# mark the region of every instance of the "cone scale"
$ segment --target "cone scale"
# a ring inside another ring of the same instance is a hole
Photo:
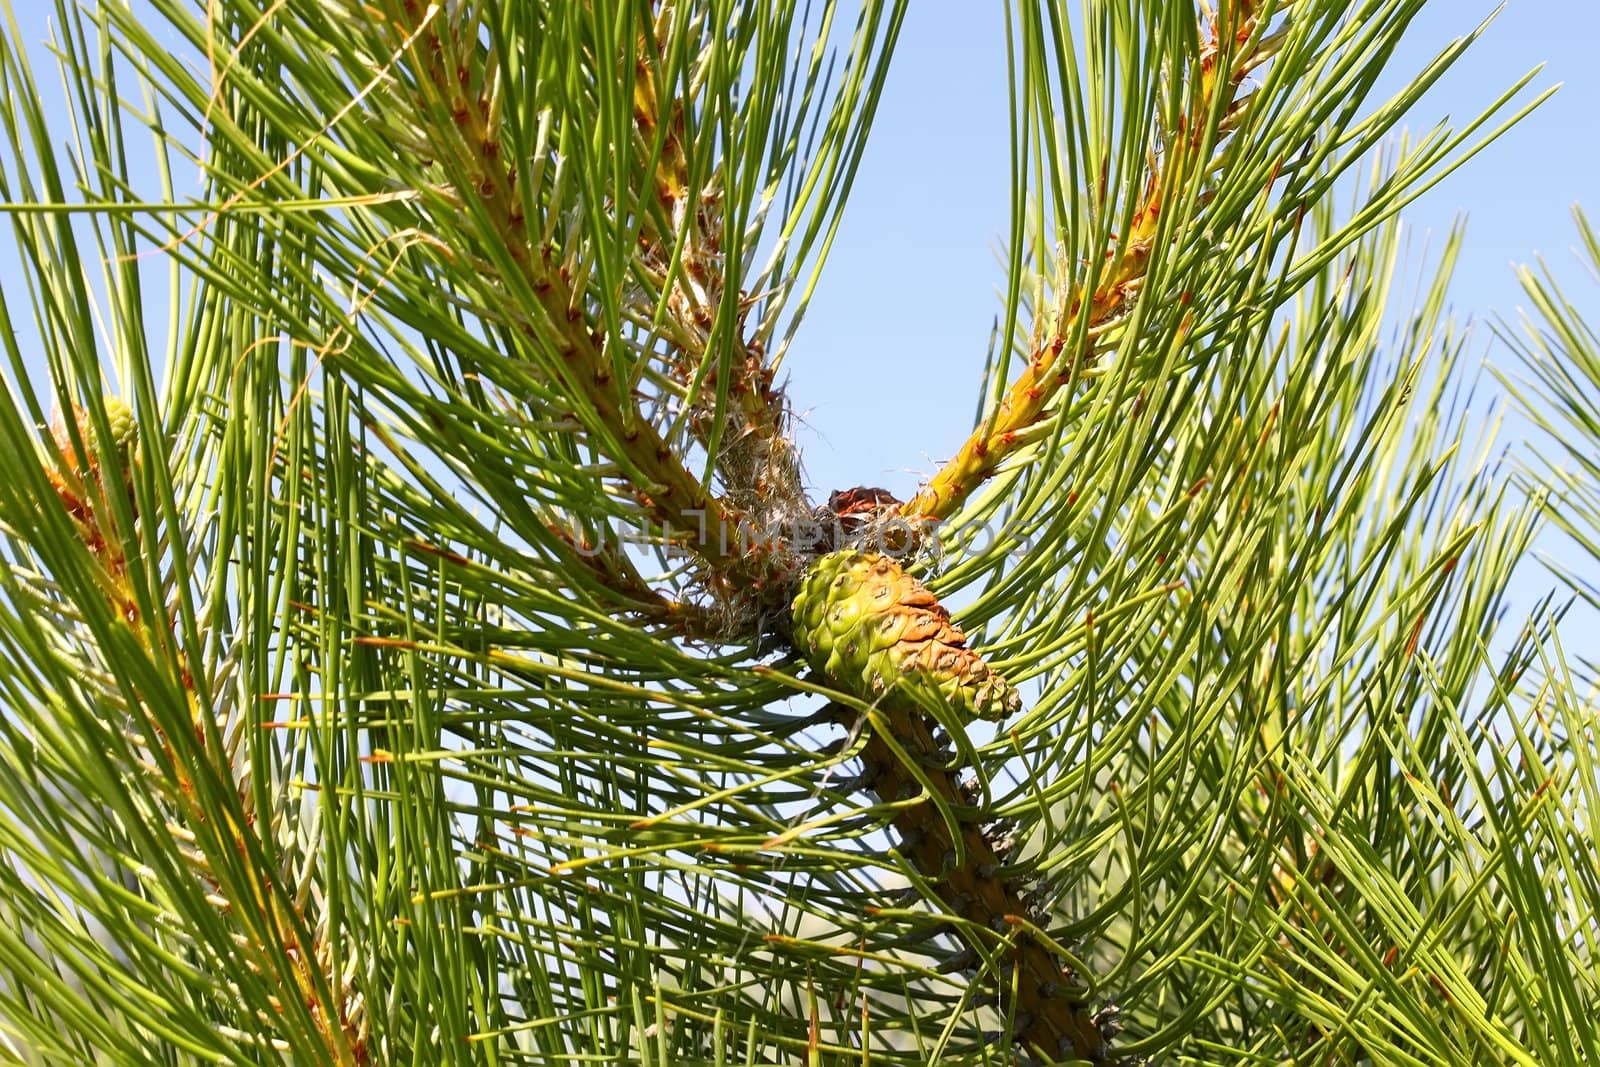
[[[889,556],[846,549],[823,556],[805,574],[793,603],[793,633],[796,646],[812,666],[835,683],[864,697],[927,711],[934,705],[955,709],[963,722],[976,718],[999,720],[1019,710],[1020,695],[969,646],[964,633],[930,591]]]

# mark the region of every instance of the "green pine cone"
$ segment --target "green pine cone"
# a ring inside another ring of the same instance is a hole
[[[111,429],[113,446],[117,451],[125,453],[133,444],[136,432],[134,411],[126,402],[115,396],[107,395],[102,399]]]
[[[964,718],[1002,719],[1020,708],[1020,695],[968,645],[964,634],[932,593],[888,556],[847,550],[823,556],[806,572],[792,606],[794,641],[809,663],[835,683],[868,699],[906,699],[924,709],[930,700],[958,710]]]
[[[102,399],[111,431],[112,452],[126,460],[131,456],[136,442],[136,420],[132,408],[119,397],[107,394]],[[92,470],[98,467],[100,453],[94,423],[83,408],[73,404],[70,413],[87,453],[86,457]],[[76,465],[75,453],[63,412],[57,411],[52,424],[52,435],[57,449],[70,465]]]

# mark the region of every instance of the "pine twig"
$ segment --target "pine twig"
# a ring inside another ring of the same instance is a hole
[[[1145,193],[1127,237],[1105,255],[1111,262],[1093,292],[1086,295],[1077,287],[1070,291],[1053,334],[1037,347],[995,411],[978,426],[956,454],[901,508],[901,514],[914,525],[947,519],[978,486],[996,471],[1003,460],[1026,443],[1026,431],[1041,420],[1059,392],[1075,379],[1075,364],[1091,358],[1099,328],[1125,315],[1135,302],[1155,247],[1161,213],[1168,202],[1182,200],[1180,181],[1201,181],[1205,172],[1198,159],[1218,91],[1227,91],[1229,108],[1238,101],[1238,90],[1251,71],[1269,59],[1277,41],[1260,41],[1235,62],[1226,80],[1217,78],[1217,64],[1234,50],[1224,51],[1220,24],[1213,22],[1209,39],[1200,56],[1196,73],[1198,105],[1192,117],[1182,120],[1166,148],[1165,162],[1157,163],[1154,151],[1145,183]],[[1228,36],[1236,47],[1248,46],[1257,35],[1260,0],[1237,0],[1228,10],[1237,29]],[[1086,316],[1083,346],[1069,353],[1068,345]]]
[[[243,927],[273,931],[269,941],[244,933],[239,944],[257,959],[248,963],[258,973],[279,978],[278,1006],[290,1001],[306,1006],[329,1062],[340,1067],[361,1067],[370,1062],[359,1000],[351,995],[342,975],[329,972],[322,947],[300,945],[294,930],[316,928],[292,897],[283,891],[284,878],[259,868],[246,833],[254,823],[250,782],[234,773],[228,753],[210,746],[195,679],[186,667],[181,674],[194,737],[224,780],[231,779],[244,813],[244,826],[206,807],[172,740],[152,720],[149,733],[159,739],[164,764],[172,769],[169,789],[156,762],[142,764],[173,804],[183,822],[171,825],[174,833],[193,845],[192,827],[224,825],[229,849],[246,868],[244,892],[224,884],[202,853],[188,853],[193,867],[208,889],[208,898],[224,913],[248,918]],[[107,450],[94,445],[89,421],[82,409],[74,408],[71,430],[64,416],[58,416],[52,437],[59,462],[49,469],[51,484],[103,576],[103,591],[113,612],[147,652],[154,653],[159,641],[174,629],[171,619],[142,617],[129,584],[128,562],[110,504],[111,494],[123,495],[138,522],[137,502],[132,488],[135,456],[133,413],[123,401],[108,396],[104,402],[119,439],[110,451],[124,467],[109,471],[101,462]],[[273,961],[280,948],[290,964],[287,980]]]
[[[454,62],[454,44],[440,33],[441,8],[414,0],[400,0],[405,22],[400,27],[419,72],[426,77],[432,104],[447,111],[453,128],[441,131],[435,148],[453,150],[463,171],[476,177],[472,192],[557,334],[556,341],[565,365],[564,384],[591,408],[593,423],[605,427],[614,437],[615,460],[632,471],[639,503],[666,528],[686,532],[708,526],[713,529],[738,529],[740,517],[693,475],[636,404],[625,403],[617,388],[611,362],[602,350],[602,340],[586,323],[581,292],[549,246],[539,246],[528,230],[516,168],[505,157],[488,99],[464,91],[470,71]],[[759,564],[736,556],[713,539],[687,546],[717,565],[737,574]]]
[[[1001,956],[1016,973],[998,975],[998,988],[1003,1002],[1014,1014],[1014,1032],[1017,1042],[1053,1060],[1069,1055],[1099,1066],[1113,1062],[1108,1035],[1083,997],[1083,982],[1066,970],[1054,952],[1029,933],[1029,907],[1017,878],[1005,872],[1007,857],[977,822],[962,822],[959,842],[931,798],[918,805],[897,808],[893,821],[904,854],[933,885],[946,909],[966,922],[956,928],[981,955],[995,939],[1004,939]],[[927,717],[904,709],[885,709],[888,730],[900,747],[921,764],[921,774],[949,807],[968,806],[954,771],[944,767]],[[861,753],[874,791],[886,805],[918,794],[924,787],[882,735],[868,736]]]
[[[723,302],[726,255],[721,188],[695,189],[690,177],[684,100],[662,100],[654,79],[678,5],[668,2],[657,12],[651,33],[642,33],[634,74],[634,116],[640,140],[655,161],[653,191],[662,216],[673,230],[660,230],[653,212],[641,211],[641,253],[646,266],[671,287],[664,295],[664,310],[673,328],[665,335],[673,350],[668,369],[690,398],[690,427],[702,445],[712,450],[730,495],[758,524],[803,510],[806,505],[798,455],[788,437],[783,393],[776,385],[759,341],[742,336],[743,315],[738,315],[727,358],[710,350],[715,311]],[[719,392],[706,396],[705,365],[712,358],[716,384],[725,382],[731,417],[718,419]],[[741,309],[747,297],[737,294]]]

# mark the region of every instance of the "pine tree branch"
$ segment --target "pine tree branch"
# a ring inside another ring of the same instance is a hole
[[[759,342],[742,335],[746,294],[739,293],[728,345],[722,354],[711,352],[717,310],[725,303],[726,256],[723,221],[723,190],[717,186],[695,189],[689,169],[685,101],[660,95],[655,80],[677,5],[662,3],[652,33],[642,34],[634,78],[634,113],[640,139],[655,161],[653,186],[662,217],[671,229],[660,229],[654,212],[642,212],[640,241],[643,264],[668,287],[663,297],[666,316],[675,328],[666,335],[674,350],[670,370],[691,401],[690,425],[696,437],[714,456],[730,496],[761,528],[806,508],[798,455],[787,433],[785,401]],[[718,388],[706,396],[705,367],[709,358]],[[719,417],[723,387],[732,406],[731,418]]]
[[[189,665],[180,671],[193,742],[176,740],[164,731],[146,704],[133,709],[145,730],[142,740],[154,740],[157,753],[141,767],[176,810],[180,821],[168,825],[194,873],[208,888],[207,900],[242,926],[238,938],[250,968],[277,984],[276,1005],[280,1013],[289,1002],[308,1012],[327,1061],[340,1067],[362,1067],[369,1062],[362,1010],[342,975],[329,971],[326,946],[303,944],[300,931],[313,932],[318,927],[285,889],[285,878],[260,866],[260,847],[245,836],[256,823],[251,782],[233,771],[232,754],[204,717],[202,698]],[[112,500],[127,504],[132,519],[139,521],[134,485],[137,431],[132,410],[119,398],[107,397],[102,401],[114,439],[110,449],[97,442],[90,415],[76,406],[70,419],[58,413],[52,435],[58,462],[48,469],[52,486],[103,577],[103,590],[112,612],[147,655],[174,633],[177,624],[164,613],[156,620],[142,615],[129,581],[129,565]],[[186,760],[192,751],[211,764],[201,772],[231,783],[242,820],[211,807]],[[214,866],[200,842],[217,838],[242,867],[242,881]]]
[[[470,69],[451,60],[458,45],[441,34],[442,9],[413,0],[401,0],[404,21],[398,26],[419,72],[426,78],[435,105],[451,117],[452,128],[435,130],[437,146],[454,150],[465,173],[476,176],[472,192],[557,334],[556,342],[565,367],[563,384],[589,407],[589,424],[605,428],[610,439],[602,444],[629,473],[637,501],[687,550],[704,559],[713,570],[713,581],[726,589],[765,575],[760,544],[743,553],[724,536],[691,537],[695,530],[728,531],[740,529],[743,516],[711,492],[684,466],[677,454],[635,404],[625,403],[619,394],[612,363],[603,350],[603,337],[587,325],[581,294],[551,247],[538,244],[528,228],[516,165],[505,156],[489,99],[466,92]]]
[[[1478,773],[1474,738],[1517,717],[1473,711],[1464,694],[1494,613],[1475,600],[1447,613],[1465,634],[1436,649],[1402,611],[1385,643],[1381,617],[1423,573],[1409,538],[1438,500],[1389,507],[1385,479],[1429,485],[1436,423],[1367,455],[1350,385],[1383,375],[1364,348],[1380,316],[1327,314],[1340,327],[1266,354],[1252,340],[1304,284],[1341,286],[1314,256],[1266,286],[1232,285],[1240,262],[1295,260],[1260,231],[1318,203],[1347,164],[1312,162],[1276,202],[1265,171],[1289,144],[1369,149],[1385,118],[1353,128],[1354,83],[1377,69],[1417,4],[1374,0],[1327,53],[1377,57],[1273,82],[1272,115],[1296,115],[1306,94],[1335,101],[1262,130],[1270,149],[1226,165],[1180,144],[1147,173],[1138,149],[1117,156],[1136,224],[1109,258],[1083,244],[1097,271],[1038,325],[1040,408],[996,448],[1012,458],[1053,429],[1077,368],[1182,262],[1217,277],[1192,333],[1154,306],[1185,373],[1135,383],[1139,407],[1098,406],[1070,434],[1118,485],[1040,485],[1018,509],[1062,517],[1013,569],[975,551],[943,575],[953,589],[992,573],[971,613],[1006,659],[992,669],[936,620],[928,660],[1042,684],[1033,714],[979,751],[944,705],[902,705],[836,678],[836,698],[869,708],[861,786],[881,801],[831,813],[805,849],[761,857],[817,765],[746,649],[684,649],[672,626],[727,636],[715,613],[667,594],[773,604],[782,567],[716,538],[758,511],[747,500],[786,429],[759,346],[743,340],[737,251],[745,196],[789,163],[765,136],[804,138],[803,122],[728,111],[778,83],[741,36],[750,15],[783,51],[787,4],[701,8],[731,64],[694,66],[649,119],[605,75],[634,72],[635,7],[463,2],[385,24],[365,6],[218,3],[192,41],[237,43],[215,84],[193,92],[182,59],[121,8],[123,58],[166,65],[153,95],[194,108],[197,151],[224,191],[256,176],[269,224],[228,252],[171,246],[250,321],[175,328],[171,422],[198,443],[173,471],[189,500],[130,521],[119,493],[96,490],[80,427],[77,466],[48,486],[2,491],[9,544],[0,689],[27,730],[0,739],[8,761],[40,772],[6,788],[4,834],[18,859],[0,910],[61,922],[43,949],[0,935],[6,1027],[119,1063],[187,1055],[244,1060],[283,1049],[310,1063],[417,1057],[435,1039],[463,1060],[667,1057],[693,1060],[1013,1058],[975,1033],[999,1005],[1017,1042],[1040,1058],[1111,1059],[1098,989],[1045,921],[1064,908],[1092,920],[1143,1049],[1231,1062],[1349,1053],[1470,1059],[1487,1047],[1541,1062],[1576,1062],[1591,984],[1572,931],[1595,911],[1562,872],[1597,883],[1542,737],[1504,755],[1518,767],[1457,810],[1459,776]],[[970,947],[984,1003],[922,987],[860,843],[888,818],[912,881]],[[29,786],[104,782],[83,810],[159,812],[158,826],[90,835],[128,878],[148,862],[178,875],[109,905],[77,887],[74,842]],[[92,327],[53,334],[55,307],[95,301],[71,281],[88,257],[33,246],[51,376],[81,382],[96,372]],[[251,771],[201,693],[230,689],[197,661],[217,646],[249,648],[230,696],[326,705],[274,734],[247,734]],[[702,558],[662,581],[588,538],[611,522],[671,525]],[[136,904],[102,947],[130,957],[76,1003],[25,972],[95,960],[77,919],[116,916]],[[318,864],[288,879],[255,810],[289,813],[307,782],[322,790],[303,833]],[[307,343],[355,319],[352,344],[315,384],[305,363],[258,360],[257,327]],[[1299,720],[1268,802],[1258,802],[1254,723],[1279,706]],[[129,712],[141,744],[97,780],[99,745],[37,743]],[[421,232],[431,240],[388,272],[373,314],[336,305],[366,282],[374,242]],[[254,448],[276,408],[279,373],[306,386],[291,457]],[[1235,226],[1219,209],[1201,227],[1164,236],[1210,195],[1174,169],[1217,175],[1217,203],[1261,191],[1259,213]],[[167,576],[139,553],[213,505],[223,518]],[[393,473],[346,431],[391,414],[418,455]],[[124,282],[115,357],[150,375],[137,287]],[[1154,34],[1180,77],[1193,47],[1151,18],[1102,39],[1107,49]],[[117,648],[55,644],[52,621],[110,617]],[[1214,141],[1257,113],[1212,85],[1198,72]],[[1029,885],[1032,856],[1051,869],[1087,869],[1069,904]],[[885,528],[899,502],[858,489],[831,508]],[[1156,108],[1157,65],[1131,62],[1133,123]],[[1410,162],[1353,226],[1388,213],[1427,166]],[[159,597],[169,581],[180,605],[207,588],[180,641]],[[30,675],[30,664],[92,674],[85,696]],[[1028,830],[1022,859],[982,820],[1002,811]],[[1089,19],[1164,11],[1188,19],[1178,3],[1088,6]],[[860,935],[865,968],[806,961]],[[1281,373],[1299,414],[1257,423]],[[1013,780],[1010,797],[975,797],[962,770]],[[484,395],[514,383],[531,412],[489,411]],[[1312,27],[1344,18],[1332,0],[1294,0]],[[1461,583],[1490,597],[1505,584],[1501,560]],[[1192,600],[1153,597],[1174,568],[1198,588]],[[38,904],[28,868],[65,889],[66,905]],[[1356,265],[1355,303],[1390,287]],[[682,494],[698,489],[725,509],[705,522]],[[183,683],[140,689],[151,660]],[[146,217],[103,191],[91,211]],[[1079,85],[1123,101],[1102,67]],[[680,145],[659,167],[628,146]],[[296,889],[333,902],[311,924]],[[13,400],[6,439],[33,441]],[[180,26],[194,14],[178,0],[155,1]],[[664,807],[694,818],[640,831]],[[1590,717],[1571,716],[1565,738],[1590,736]],[[920,1028],[949,1007],[937,1044]],[[441,459],[459,482],[422,478]],[[1005,461],[984,453],[973,484]],[[1080,642],[1076,619],[1108,620]],[[231,963],[219,981],[190,964]]]
[[[916,526],[946,519],[1027,440],[1026,432],[1042,419],[1061,390],[1078,379],[1078,368],[1092,358],[1101,330],[1131,311],[1155,248],[1163,209],[1170,203],[1182,203],[1189,186],[1203,182],[1208,171],[1200,157],[1220,92],[1227,92],[1222,121],[1237,121],[1238,90],[1250,73],[1270,58],[1280,36],[1258,40],[1260,0],[1239,0],[1224,7],[1223,22],[1210,18],[1209,35],[1193,73],[1197,86],[1194,109],[1170,135],[1162,158],[1152,148],[1143,197],[1127,236],[1105,254],[1108,264],[1093,291],[1085,295],[1081,286],[1070,290],[1053,334],[1037,348],[996,409],[973,432],[959,450],[901,509],[901,515]],[[1219,80],[1216,72],[1220,63],[1229,62],[1229,76]],[[1070,351],[1075,335],[1084,339]]]

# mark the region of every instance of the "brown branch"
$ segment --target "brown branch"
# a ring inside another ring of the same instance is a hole
[[[674,350],[668,366],[672,376],[686,391],[693,390],[708,357],[711,330],[725,295],[726,264],[720,188],[693,189],[689,172],[685,101],[660,95],[654,77],[676,6],[667,2],[656,16],[651,31],[640,35],[634,73],[634,118],[642,147],[655,158],[652,186],[666,230],[657,225],[657,213],[640,209],[640,245],[645,266],[658,278],[671,281],[665,306],[674,329],[665,336]],[[717,416],[718,390],[694,398],[689,425],[702,445],[717,448],[717,464],[731,498],[759,524],[794,513],[806,506],[798,456],[788,437],[783,393],[776,387],[760,341],[742,336],[742,310],[734,326],[728,360],[716,359],[714,382],[725,382],[729,408],[719,430]],[[740,308],[744,308],[747,294],[739,293]]]
[[[1112,1063],[1108,1034],[1082,997],[1083,985],[1048,946],[1028,934],[1030,908],[1016,876],[1006,872],[1006,857],[975,822],[961,823],[961,840],[957,842],[934,800],[926,799],[920,804],[898,809],[892,822],[901,839],[901,851],[932,884],[947,910],[966,921],[954,928],[980,955],[1000,949],[1001,959],[1017,971],[1015,983],[1007,972],[994,976],[1003,1005],[1014,1012],[1014,1033],[1016,1041],[1052,1061],[1071,1056],[1097,1065]],[[947,804],[958,809],[968,805],[953,771],[943,766],[944,758],[923,715],[903,709],[884,709],[890,732]],[[876,735],[867,738],[861,753],[873,791],[887,804],[902,802],[925,788],[886,741]]]
[[[226,844],[246,868],[246,885],[242,892],[225,885],[202,855],[188,857],[213,900],[226,914],[247,915],[275,934],[275,942],[244,935],[240,943],[257,958],[246,962],[259,974],[279,974],[271,959],[282,951],[290,966],[289,983],[278,982],[277,1008],[288,998],[307,1007],[329,1062],[342,1067],[364,1067],[369,1061],[364,1033],[341,976],[330,972],[321,945],[308,950],[294,936],[296,918],[303,929],[315,928],[273,874],[258,869],[246,838],[247,828],[255,824],[248,780],[234,779],[245,826],[206,810],[173,742],[142,705],[135,710],[142,715],[174,775],[170,783],[157,782],[189,827],[225,825]],[[176,627],[163,610],[164,629],[141,615],[131,587],[127,557],[110,508],[111,493],[124,496],[138,522],[132,475],[137,460],[131,450],[119,452],[123,470],[103,470],[98,449],[88,449],[86,465],[80,461],[62,415],[57,416],[52,436],[60,462],[47,469],[55,494],[70,516],[79,537],[100,567],[103,591],[115,616],[132,632],[142,648],[152,655]],[[194,677],[185,665],[180,675],[190,709],[190,727],[200,749],[212,758],[217,773],[233,778],[230,755],[210,749]],[[88,445],[92,432],[84,410],[72,407],[79,440]],[[155,763],[143,766],[152,777],[161,774]],[[179,826],[174,831],[192,839],[194,830]],[[127,407],[118,400],[107,398],[107,406]]]
[[[1090,359],[1099,328],[1130,311],[1148,269],[1163,208],[1163,175],[1172,175],[1174,199],[1180,199],[1178,181],[1198,181],[1205,171],[1198,158],[1219,88],[1216,70],[1222,55],[1220,29],[1213,22],[1210,38],[1200,54],[1196,76],[1198,104],[1192,118],[1182,121],[1168,144],[1163,164],[1152,154],[1143,197],[1127,237],[1105,255],[1112,261],[1098,286],[1087,297],[1076,287],[1067,299],[1058,325],[1049,338],[1037,348],[992,415],[972,433],[955,456],[902,507],[902,515],[915,523],[935,522],[949,517],[980,484],[994,473],[1002,461],[1025,443],[1024,433],[1044,416],[1055,397],[1072,379],[1075,363]],[[1228,11],[1237,28],[1231,35],[1237,45],[1247,44],[1255,34],[1261,0],[1237,0]],[[1255,50],[1235,63],[1225,83],[1231,105],[1248,73],[1268,58],[1268,50]],[[1065,350],[1083,319],[1088,318],[1082,346],[1070,353]]]
[[[563,381],[589,407],[588,425],[610,435],[612,458],[629,471],[638,502],[666,529],[678,532],[682,544],[724,576],[759,577],[763,571],[759,552],[741,553],[718,536],[691,539],[688,532],[738,530],[741,516],[709,491],[680,461],[677,450],[663,439],[655,426],[617,386],[612,362],[603,349],[603,340],[587,324],[581,295],[549,246],[535,246],[525,217],[515,164],[505,157],[487,98],[469,93],[470,69],[453,56],[453,43],[439,33],[439,10],[416,0],[401,0],[409,51],[434,98],[432,103],[448,112],[453,126],[439,131],[438,150],[453,150],[460,169],[471,178],[471,191],[553,328],[564,366]]]

